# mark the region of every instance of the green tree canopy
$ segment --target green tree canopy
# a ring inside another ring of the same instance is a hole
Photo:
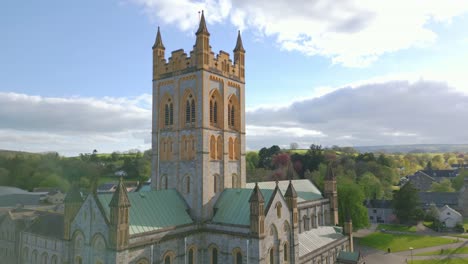
[[[346,216],[348,213],[352,220],[354,228],[358,229],[361,228],[367,227],[369,224],[367,209],[363,204],[364,199],[365,197],[363,192],[357,184],[349,180],[345,179],[338,182],[338,194],[339,192],[338,202],[340,223],[344,223]]]
[[[367,172],[360,178],[358,183],[362,190],[366,199],[380,199],[384,196],[383,195],[382,185],[379,179],[372,174],[371,172]]]
[[[455,190],[452,186],[452,184],[450,180],[448,179],[443,179],[440,183],[434,182],[432,184],[430,190],[430,192],[454,192]]]
[[[413,222],[417,220],[417,209],[419,201],[418,190],[409,182],[404,185],[400,190],[394,192],[393,203],[394,212],[398,218],[401,223],[409,223]]]

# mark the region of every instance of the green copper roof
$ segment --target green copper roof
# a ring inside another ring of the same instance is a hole
[[[144,192],[134,192],[128,193],[128,197],[130,204],[129,210],[130,234],[135,234],[152,231],[168,227],[189,224],[193,222],[186,210],[189,209],[188,208],[183,199],[175,190],[170,189],[168,190],[163,190]],[[113,194],[99,194],[98,198],[104,209],[107,218],[109,219],[110,211],[109,205]]]
[[[217,201],[215,206],[216,212],[212,220],[214,222],[219,223],[239,225],[250,225],[250,208],[249,199],[253,191],[252,189],[225,189]],[[274,190],[260,190],[265,200],[265,201],[269,201],[272,194]]]
[[[292,180],[292,183],[297,194],[297,201],[300,202],[322,199],[323,197],[321,193],[314,184],[310,181],[306,179],[299,180]],[[276,186],[276,181],[269,181],[267,182],[258,182],[259,187],[262,191],[265,189],[269,189],[273,190]],[[289,184],[288,180],[278,181],[278,186],[282,194],[285,194]],[[249,183],[245,185],[247,189],[253,189],[256,183]],[[265,197],[265,201],[269,201],[266,199]]]
[[[341,260],[357,262],[359,259],[359,254],[358,252],[354,252],[340,251],[337,257],[337,259]]]

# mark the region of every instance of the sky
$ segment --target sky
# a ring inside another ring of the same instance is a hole
[[[276,145],[287,147],[294,141],[303,149],[312,144],[350,146],[409,144],[468,144],[468,1],[452,0],[402,0],[386,1],[364,0],[256,0],[141,0],[21,1],[7,0],[0,3],[0,149],[37,152],[54,151],[69,156],[81,153],[123,151],[134,149],[150,149],[151,133],[151,96],[152,46],[159,25],[168,58],[171,51],[182,48],[188,53],[194,45],[200,10],[204,10],[213,51],[217,53],[222,50],[232,53],[239,29],[246,49],[246,108],[247,150],[253,150]]]

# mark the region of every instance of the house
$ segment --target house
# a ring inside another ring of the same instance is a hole
[[[365,202],[365,206],[366,206],[368,211],[369,221],[371,223],[391,223],[395,221],[396,219],[395,215],[393,212],[392,201],[390,200],[384,200],[372,199],[374,200],[369,200]]]
[[[444,179],[448,179],[450,180],[454,178],[458,175],[458,170],[452,169],[434,170],[430,169],[432,170],[421,170],[420,172],[424,173],[429,176],[430,176],[436,180],[438,182],[442,181]]]
[[[111,193],[115,191],[117,187],[117,183],[105,183],[98,186],[97,191],[99,193]]]
[[[122,170],[119,170],[117,171],[113,174],[117,177],[127,177],[128,175],[126,171]]]
[[[458,201],[460,194],[456,192],[420,192],[418,193],[419,197],[420,207],[424,210],[429,209],[429,208],[433,203],[438,208],[442,207],[446,205],[450,206],[454,208],[458,208],[458,205],[459,201]]]
[[[413,175],[408,176],[408,182],[410,182],[415,188],[421,192],[426,192],[430,190],[432,185],[436,180],[422,171],[418,171]]]
[[[445,224],[446,227],[451,228],[455,227],[458,223],[462,223],[463,222],[463,218],[461,214],[449,206],[447,205],[446,205],[439,209],[438,210],[438,218],[440,222]]]
[[[63,204],[65,196],[66,195],[59,190],[56,191],[52,191],[48,193],[47,194],[45,199],[46,201],[47,202],[51,204]]]
[[[41,204],[41,193],[35,193],[24,190],[14,187],[4,186],[0,186],[0,207],[14,208],[20,205],[25,206],[37,206]]]

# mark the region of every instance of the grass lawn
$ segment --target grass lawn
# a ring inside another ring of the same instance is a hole
[[[397,225],[391,224],[379,224],[377,228],[379,230],[384,229],[390,231],[409,232],[416,232],[416,226]]]
[[[464,264],[468,263],[468,258],[463,258],[465,259],[440,259],[422,260],[415,260],[412,262],[409,260],[408,259],[408,263],[415,264]]]
[[[464,235],[460,234],[461,235],[453,235],[454,237],[458,237],[468,239],[468,235]]]
[[[415,254],[417,256],[425,256],[436,255],[440,255],[459,254],[468,254],[468,247],[463,247],[459,248],[445,249],[442,250],[426,252]]]
[[[457,239],[453,239],[438,237],[407,234],[390,234],[378,232],[369,235],[360,239],[360,244],[386,251],[388,247],[393,252],[409,250],[409,247],[413,247],[415,249],[435,246],[453,243],[457,242]]]

